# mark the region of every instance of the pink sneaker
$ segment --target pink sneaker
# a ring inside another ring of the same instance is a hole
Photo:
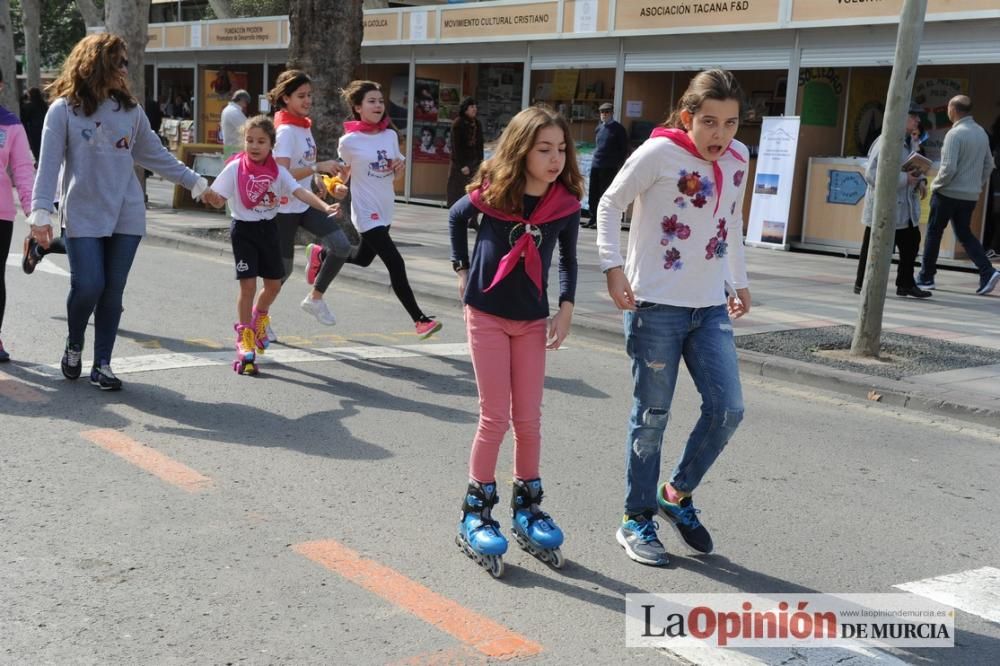
[[[442,328],[442,324],[438,321],[432,318],[431,318],[426,321],[419,321],[415,323],[415,329],[418,336],[421,340],[425,340],[437,332]]]
[[[324,254],[322,245],[317,243],[310,243],[307,247],[307,254],[306,279],[309,286],[314,284],[322,263]]]

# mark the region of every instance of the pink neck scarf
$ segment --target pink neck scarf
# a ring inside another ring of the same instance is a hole
[[[278,176],[278,166],[270,152],[263,165],[256,163],[243,151],[232,156],[228,161],[238,160],[237,173],[237,188],[241,203],[245,209],[252,210],[256,206]]]
[[[520,223],[526,225],[540,225],[561,219],[580,210],[581,205],[578,199],[571,194],[561,182],[554,182],[527,218],[493,208],[484,201],[482,195],[488,184],[470,193],[470,200],[477,209],[495,219],[503,221]],[[521,257],[525,257],[525,270],[533,284],[537,287],[540,294],[542,289],[542,261],[532,235],[526,231],[513,245],[511,249],[501,260],[491,284],[483,292],[487,292],[513,271]]]
[[[674,143],[682,148],[695,157],[711,163],[716,187],[716,203],[713,215],[717,214],[722,195],[723,181],[721,168],[716,161],[709,160],[702,155],[695,144],[686,132],[677,128],[656,127],[651,134],[651,138],[660,137],[668,138]],[[740,163],[745,161],[730,145],[722,152],[732,154]]]
[[[361,120],[346,121],[343,123],[345,134],[359,131],[369,133],[379,132],[386,129],[389,124],[389,119],[388,115],[384,115],[381,121],[377,123],[372,123]]]

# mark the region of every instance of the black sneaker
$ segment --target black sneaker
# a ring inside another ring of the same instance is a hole
[[[907,296],[921,299],[931,297],[933,293],[929,290],[925,290],[914,285],[909,287],[897,287],[896,292],[897,296],[907,297]]]
[[[708,531],[700,522],[697,515],[700,511],[694,508],[691,497],[683,498],[679,504],[669,503],[664,496],[664,488],[666,484],[661,484],[657,494],[657,499],[660,514],[666,518],[689,547],[700,553],[707,554],[712,552],[713,546],[712,538]]]
[[[637,562],[654,566],[664,566],[668,564],[669,560],[664,547],[657,537],[657,523],[642,515],[631,517],[624,515],[623,521],[616,534],[616,539],[625,550],[628,557]]]
[[[61,369],[64,377],[71,380],[75,380],[79,378],[82,370],[81,366],[82,346],[77,344],[72,344],[67,341],[63,357],[61,363]]]
[[[980,285],[976,292],[977,295],[984,295],[990,293],[1000,281],[1000,270],[994,270],[992,274],[985,277],[981,277]]]
[[[90,383],[98,387],[102,390],[120,390],[122,387],[122,382],[114,374],[108,364],[101,364],[103,365],[93,367],[90,374]]]

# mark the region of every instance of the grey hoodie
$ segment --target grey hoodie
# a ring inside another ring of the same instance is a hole
[[[53,200],[59,200],[67,235],[71,237],[106,237],[115,234],[145,235],[145,206],[143,192],[134,171],[136,164],[155,172],[170,181],[191,189],[199,178],[198,174],[186,167],[167,151],[151,128],[141,106],[125,109],[112,99],[104,100],[92,116],[84,116],[81,109],[70,109],[65,98],[60,98],[50,106],[44,122],[38,170],[33,189],[32,210],[43,209],[53,212]],[[66,161],[61,194],[57,198],[56,189],[60,166]]]

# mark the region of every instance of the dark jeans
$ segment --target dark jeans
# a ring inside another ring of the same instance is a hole
[[[896,229],[894,243],[899,255],[899,259],[895,284],[897,288],[907,289],[915,286],[914,269],[921,238],[919,227],[915,226],[910,221],[910,226],[902,229]],[[871,228],[866,226],[858,264],[855,287],[860,288],[863,284],[863,280],[866,267],[871,235]]]
[[[588,188],[588,204],[589,212],[592,223],[596,221],[598,206],[601,198],[612,182],[620,169],[620,165],[610,167],[591,167]]]
[[[403,259],[389,234],[389,226],[380,226],[362,233],[362,243],[356,256],[348,259],[347,263],[365,267],[369,266],[377,255],[388,270],[393,291],[414,322],[421,320],[424,316],[417,303],[407,278],[405,266]]]
[[[94,315],[94,365],[110,363],[121,317],[122,297],[128,275],[141,239],[138,235],[114,234],[110,237],[96,238],[86,237],[76,238],[66,237],[65,241],[70,267],[70,289],[67,301],[68,329],[69,342],[82,346],[90,316]]]
[[[986,255],[983,247],[973,234],[970,227],[971,217],[977,202],[951,198],[935,192],[931,198],[927,235],[925,242],[919,281],[923,283],[932,282],[937,270],[937,264],[941,240],[949,221],[953,224],[954,232],[969,258],[976,266],[982,278],[988,278],[995,270]]]

